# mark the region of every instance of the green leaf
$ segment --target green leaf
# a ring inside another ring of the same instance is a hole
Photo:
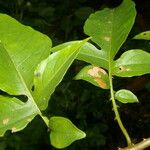
[[[137,35],[133,37],[133,39],[142,40],[150,40],[150,31],[147,31],[140,33]]]
[[[54,147],[59,148],[64,148],[68,146],[73,142],[80,139],[84,138],[86,135],[83,131],[79,130],[69,119],[62,117],[51,117],[49,122],[49,126],[51,130],[50,137],[51,143]]]
[[[3,136],[4,134],[7,130],[11,130],[12,133],[22,130],[37,114],[36,109],[32,103],[33,102],[29,101],[26,103],[21,102],[20,100],[14,97],[12,97],[0,96],[0,130],[0,136]]]
[[[22,129],[32,120],[34,116],[41,113],[35,102],[35,99],[33,98],[31,89],[33,82],[34,71],[39,62],[44,59],[49,55],[51,46],[51,40],[46,36],[38,32],[27,26],[22,25],[14,19],[4,14],[0,14],[0,88],[5,94],[0,95],[0,135],[2,136],[9,128],[13,132],[18,131]],[[27,96],[27,102],[23,103],[20,99],[14,97],[22,95]]]
[[[25,83],[28,88],[31,88],[34,74],[34,71],[39,62],[49,56],[51,45],[51,41],[46,35],[39,33],[41,32],[36,31],[30,27],[22,25],[17,21],[9,16],[4,14],[0,14],[0,40],[4,46],[12,62],[15,66],[18,72],[19,75],[20,73]],[[5,91],[10,93],[11,94],[24,94],[24,92],[20,93],[19,91],[19,93],[15,90],[14,92],[14,87],[13,87],[15,81],[11,80],[13,81],[6,84],[13,90],[9,91],[6,89],[4,89]],[[0,78],[0,89],[3,88],[4,82],[4,80]],[[13,76],[8,77],[13,78]],[[18,82],[15,83],[16,84],[18,84]],[[3,85],[1,85],[2,82]]]
[[[126,77],[139,76],[145,74],[150,73],[150,53],[146,52],[142,50],[129,50],[122,54],[120,58],[113,63],[112,70],[112,74],[117,76]]]
[[[119,101],[123,103],[135,103],[139,102],[137,98],[131,91],[124,89],[120,90],[115,93],[115,98]]]
[[[62,50],[54,53],[40,63],[37,68],[35,72],[34,85],[34,91],[33,93],[36,100],[36,102],[40,109],[44,110],[47,107],[49,99],[51,95],[54,91],[57,85],[60,83],[69,67],[73,61],[77,56],[81,47],[88,39],[86,39],[84,40],[79,42],[73,43],[66,47]]]
[[[92,41],[99,45],[105,52],[107,56],[108,59],[113,59],[115,55],[118,51],[119,49],[126,39],[133,25],[135,19],[136,13],[135,7],[134,3],[130,0],[124,0],[122,4],[120,6],[113,9],[109,9],[107,8],[103,10],[97,12],[91,15],[90,16],[85,23],[84,30],[84,32],[88,35],[92,37]]]
[[[81,48],[79,53],[77,57],[78,60],[80,60],[96,65],[100,66],[106,69],[108,68],[108,60],[106,58],[105,53],[101,50],[97,49],[95,46],[90,43],[88,43],[88,42],[84,44]],[[52,48],[52,52],[55,52],[61,50],[66,47],[70,45],[71,44],[80,42],[78,41],[70,41],[72,42],[67,42],[59,45]]]
[[[103,69],[96,66],[90,65],[85,67],[76,75],[75,79],[77,80],[81,79],[86,81],[98,87],[100,87],[104,89],[109,89],[109,80],[108,75],[104,69],[103,71]]]

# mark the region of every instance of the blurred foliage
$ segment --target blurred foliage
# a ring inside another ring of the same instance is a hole
[[[73,78],[86,63],[79,61],[75,61],[69,70],[61,84],[57,88],[50,101],[48,109],[44,113],[50,117],[55,115],[67,117],[81,129],[87,133],[87,137],[83,140],[77,141],[70,146],[65,150],[73,150],[80,149],[89,150],[93,149],[98,150],[102,149],[107,150],[115,149],[118,146],[124,145],[124,138],[117,124],[114,120],[114,116],[111,107],[111,103],[109,99],[109,91],[105,91],[91,85],[83,81],[74,81]],[[9,14],[24,24],[28,25],[50,36],[53,41],[53,46],[63,42],[79,39],[83,39],[85,36],[83,32],[83,25],[90,13],[103,8],[107,6],[112,7],[119,5],[121,1],[115,0],[77,0],[64,0],[66,1],[58,0],[0,0],[0,12]],[[150,96],[150,77],[148,75],[140,77],[135,77],[130,79],[126,78],[114,78],[115,89],[126,88],[134,92],[138,96],[140,103],[138,104],[131,104],[123,105],[119,103],[121,115],[122,119],[130,134],[135,142],[147,137],[150,135],[150,102],[149,104]],[[36,117],[23,131],[13,134],[8,131],[4,137],[0,139],[0,150],[41,150],[56,149],[49,145],[49,135],[46,127],[40,118]],[[150,45],[149,41],[138,40],[132,40],[133,36],[145,30],[150,30],[150,13],[149,8],[150,4],[150,0],[139,1],[141,0],[135,0],[137,7],[138,15],[134,27],[131,32],[127,41],[122,47],[120,54],[127,49],[140,48],[147,51],[150,51]]]

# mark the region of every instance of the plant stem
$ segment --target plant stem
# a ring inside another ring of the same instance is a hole
[[[111,69],[109,69],[109,75],[110,89],[112,104],[113,106],[113,110],[115,114],[115,119],[117,120],[118,124],[126,139],[128,146],[131,145],[131,140],[129,135],[123,124],[121,120],[120,115],[118,111],[117,105],[115,100],[114,95],[113,85],[112,78]]]

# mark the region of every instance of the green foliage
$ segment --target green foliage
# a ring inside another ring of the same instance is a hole
[[[119,101],[123,103],[137,103],[138,101],[137,97],[130,91],[128,90],[122,89],[118,91],[115,93],[115,98]]]
[[[142,50],[130,50],[126,51],[126,52],[122,54],[120,58],[113,62],[112,71],[113,74],[118,76],[125,77],[139,76],[141,75],[150,73],[150,67],[149,69],[150,63],[150,53],[146,52]]]
[[[134,39],[141,40],[139,39],[144,40],[150,40],[150,31],[147,31],[140,33],[132,38]]]
[[[82,46],[88,39],[72,44],[60,51],[50,55],[51,44],[51,40],[46,36],[36,31],[29,27],[23,25],[19,23],[14,19],[4,14],[0,14],[0,54],[0,72],[1,76],[0,81],[0,89],[7,94],[1,94],[0,99],[0,134],[2,137],[7,130],[11,130],[13,133],[22,130],[36,115],[40,115],[42,117],[46,124],[48,124],[48,119],[42,115],[41,109],[42,110],[47,108],[47,104],[51,94],[53,93],[56,87],[61,81],[64,75],[71,64],[76,57],[79,51]],[[71,142],[72,142],[79,138],[73,136]],[[78,134],[79,130],[74,130],[74,134]],[[27,102],[22,102],[24,101],[23,96],[27,98]],[[69,142],[64,145],[67,146],[71,143]],[[57,147],[57,143],[52,144]],[[69,125],[67,129],[71,128]],[[19,100],[19,96],[21,96]],[[52,124],[53,130],[54,128]]]
[[[22,25],[12,18],[4,14],[0,14],[0,88],[1,92],[0,97],[0,134],[2,137],[7,130],[11,130],[13,133],[21,130],[26,127],[29,122],[37,115],[41,117],[50,130],[50,139],[53,146],[57,148],[64,148],[68,146],[73,142],[77,140],[85,137],[85,133],[74,126],[70,120],[62,117],[51,117],[49,120],[42,111],[46,109],[49,101],[56,88],[63,78],[72,63],[76,59],[92,64],[85,67],[76,75],[75,79],[82,79],[98,87],[105,89],[110,89],[111,100],[113,105],[113,110],[115,114],[115,117],[127,141],[128,145],[131,145],[131,140],[121,121],[117,106],[115,99],[123,103],[129,103],[138,102],[137,98],[130,90],[118,90],[115,94],[113,87],[113,76],[128,77],[138,76],[150,73],[149,64],[150,66],[150,54],[142,50],[128,50],[122,54],[118,59],[116,55],[122,45],[125,41],[134,23],[136,12],[134,3],[130,0],[124,0],[120,6],[115,8],[106,8],[91,15],[90,16],[85,23],[84,29],[85,33],[89,36],[94,44],[88,43],[89,38],[82,41],[71,41],[51,48],[52,44],[50,39],[46,36],[36,31],[30,27]],[[65,23],[60,27],[65,33],[65,37],[67,40],[68,33],[72,31],[73,27],[71,25],[71,16],[67,16],[62,19]],[[75,12],[76,17],[83,20],[94,10],[89,7],[85,7]],[[51,17],[54,13],[55,9],[52,7],[46,7],[44,11],[39,12],[39,16],[44,17]],[[149,40],[149,30],[134,37],[134,39],[142,39]],[[97,128],[99,127],[92,127],[93,132],[99,131],[102,145],[105,143],[105,139]],[[78,104],[75,108],[82,113],[82,107]],[[87,132],[92,141],[93,134],[87,130]],[[100,130],[104,130],[106,126],[100,126]],[[95,110],[89,105],[93,113]],[[103,105],[99,106],[102,110]],[[85,95],[87,99],[88,92]],[[3,144],[3,149],[5,148],[5,144]],[[100,51],[97,47],[101,47]],[[81,109],[77,109],[79,105]],[[22,1],[19,1],[21,6]],[[72,93],[69,98],[71,99]]]
[[[103,71],[103,69],[96,66],[89,65],[89,66],[84,67],[77,75],[75,78],[77,80],[82,79],[93,84],[94,85],[98,87],[100,87],[104,89],[109,89],[109,80],[108,75],[104,69]]]
[[[34,85],[34,90],[33,94],[36,100],[36,102],[39,107],[39,108],[43,110],[47,108],[48,104],[48,101],[51,95],[54,91],[56,87],[60,82],[63,78],[67,70],[73,61],[76,57],[79,52],[80,48],[86,41],[79,41],[79,42],[71,44],[66,47],[60,51],[56,52],[51,55],[46,59],[39,64],[35,72]]]
[[[86,136],[85,133],[80,130],[74,126],[72,122],[66,118],[62,117],[53,117],[49,119],[49,124],[51,131],[50,137],[51,141],[51,144],[57,148],[64,148],[66,147],[76,140],[78,140],[84,138]]]
[[[108,59],[107,61],[106,56],[104,52],[98,49],[93,45],[92,44],[87,42],[87,43],[84,44],[82,48],[81,48],[79,53],[77,57],[78,60],[81,60],[86,62],[89,63],[104,67],[104,68],[108,68]],[[53,47],[51,51],[54,52],[58,51],[64,48],[73,43],[79,42],[77,41],[70,41],[72,42],[67,42],[54,47]]]
[[[86,34],[92,37],[92,41],[96,43],[97,45],[101,47],[103,51],[105,51],[107,59],[110,61],[114,58],[115,54],[116,54],[123,43],[126,39],[133,25],[136,14],[134,3],[130,0],[124,0],[122,4],[118,7],[113,9],[109,9],[107,8],[103,10],[99,11],[91,15],[90,16],[85,23],[84,30]]]

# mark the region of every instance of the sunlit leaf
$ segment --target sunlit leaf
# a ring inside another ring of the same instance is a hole
[[[150,31],[147,31],[140,33],[132,38],[134,39],[141,40],[139,39],[144,40],[150,40]]]
[[[75,43],[73,43],[66,47],[62,50],[54,53],[40,63],[37,68],[35,72],[34,85],[34,91],[33,93],[36,100],[36,102],[40,109],[44,109],[47,107],[49,99],[51,95],[54,91],[57,85],[60,83],[64,76],[67,70],[77,56],[79,52],[81,47],[88,39],[85,39],[85,40]]]
[[[82,46],[79,53],[77,57],[78,60],[80,60],[96,65],[100,66],[107,69],[108,67],[108,59],[107,61],[106,56],[104,52],[104,51],[98,49],[93,45],[92,44],[87,42],[86,44]],[[71,42],[67,42],[59,45],[52,48],[52,52],[55,52],[61,50],[66,47],[73,43],[76,43],[80,41],[73,41]]]
[[[119,101],[123,103],[137,103],[138,101],[137,97],[130,91],[125,89],[122,89],[118,91],[115,93],[115,98]]]
[[[126,77],[139,76],[145,74],[150,73],[150,53],[146,52],[142,50],[129,50],[122,54],[120,58],[115,61],[112,67],[112,73],[117,76]]]
[[[41,113],[32,95],[31,86],[32,88],[33,82],[34,70],[39,63],[49,55],[51,46],[51,40],[45,35],[35,30],[30,27],[22,25],[14,19],[4,14],[0,14],[0,89],[5,93],[0,96],[0,133],[1,137],[7,130],[12,130],[13,133],[22,129],[32,120],[34,116]],[[23,95],[27,98],[27,102],[22,102],[22,96],[19,100],[16,96],[20,96]]]
[[[99,45],[105,52],[107,56],[108,59],[113,59],[115,55],[118,51],[119,49],[126,39],[133,25],[136,13],[134,3],[130,0],[124,0],[121,5],[113,9],[109,9],[107,8],[103,10],[97,12],[91,15],[90,16],[85,23],[84,30],[84,32],[88,35],[92,37],[92,41]]]
[[[54,147],[59,148],[64,148],[68,146],[73,142],[80,139],[84,138],[86,135],[83,131],[79,130],[69,119],[62,117],[51,117],[49,121],[49,126],[51,131],[50,136],[51,143]]]
[[[9,16],[4,14],[0,14],[0,40],[4,46],[12,62],[20,73],[24,81],[28,88],[32,86],[32,82],[35,68],[40,61],[44,59],[49,56],[51,45],[51,40],[45,35],[37,31],[36,31],[30,27],[21,24],[17,21]],[[12,88],[12,91],[7,91],[8,92],[13,92],[14,95],[14,88],[11,83],[11,82],[9,82],[10,88]],[[13,79],[13,76],[8,77]],[[0,88],[4,87],[3,86],[0,85]],[[12,82],[15,82],[15,81],[12,80]],[[18,84],[18,82],[15,83]],[[17,91],[16,94],[18,94]]]
[[[3,136],[4,134],[7,130],[11,130],[12,133],[22,130],[37,114],[35,106],[34,106],[30,100],[26,103],[21,102],[20,100],[14,97],[12,97],[0,96],[0,130],[0,136]]]
[[[91,65],[85,67],[76,75],[75,79],[77,80],[81,79],[91,83],[92,84],[101,88],[105,89],[109,89],[109,80],[107,72],[103,69],[99,67]]]

